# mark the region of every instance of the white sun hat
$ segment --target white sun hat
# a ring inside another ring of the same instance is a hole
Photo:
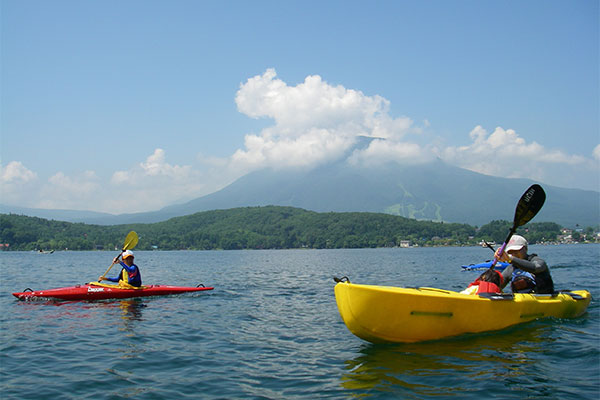
[[[523,237],[519,235],[513,235],[508,243],[506,248],[505,251],[517,250],[521,250],[523,247],[527,247],[529,245],[528,244],[527,240]]]
[[[122,253],[122,259],[125,259],[129,257],[134,257],[133,252],[130,250],[126,250],[126,251]]]

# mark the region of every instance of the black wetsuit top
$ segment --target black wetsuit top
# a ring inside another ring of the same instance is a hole
[[[533,274],[535,278],[536,285],[535,292],[541,294],[552,294],[554,291],[553,281],[548,267],[545,261],[535,254],[527,255],[527,259],[522,259],[514,257],[512,258],[512,262],[503,272],[504,282],[508,283],[510,281],[514,267]]]

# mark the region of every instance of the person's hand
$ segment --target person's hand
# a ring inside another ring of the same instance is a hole
[[[115,257],[113,260],[113,264],[117,264],[119,262],[118,258],[120,257]]]
[[[510,263],[512,261],[509,254],[506,252],[502,252],[501,256],[500,254],[501,248],[500,248],[496,250],[495,254],[495,258],[502,262],[506,262]]]
[[[100,282],[105,279],[104,276],[100,276],[98,279],[98,282]]]

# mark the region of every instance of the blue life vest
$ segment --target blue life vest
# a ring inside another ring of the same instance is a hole
[[[530,273],[517,268],[514,268],[511,278],[511,288],[513,293],[529,293],[533,292],[536,286],[535,276]]]

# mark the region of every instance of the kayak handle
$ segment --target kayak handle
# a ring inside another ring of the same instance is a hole
[[[512,293],[481,293],[477,295],[481,298],[484,298],[492,300],[513,300],[514,298],[514,294]]]
[[[201,283],[196,286],[197,287],[205,287],[205,285]]]
[[[347,282],[350,283],[350,281],[348,277],[346,276],[341,277],[343,278],[338,278],[335,276],[333,276],[333,280],[337,283]]]
[[[34,291],[31,289],[31,288],[27,288],[22,291],[24,292],[29,292],[27,291],[32,292]]]
[[[554,295],[563,294],[567,295],[571,297],[575,300],[583,300],[584,298],[584,297],[580,295],[569,290],[561,290],[552,294]]]

